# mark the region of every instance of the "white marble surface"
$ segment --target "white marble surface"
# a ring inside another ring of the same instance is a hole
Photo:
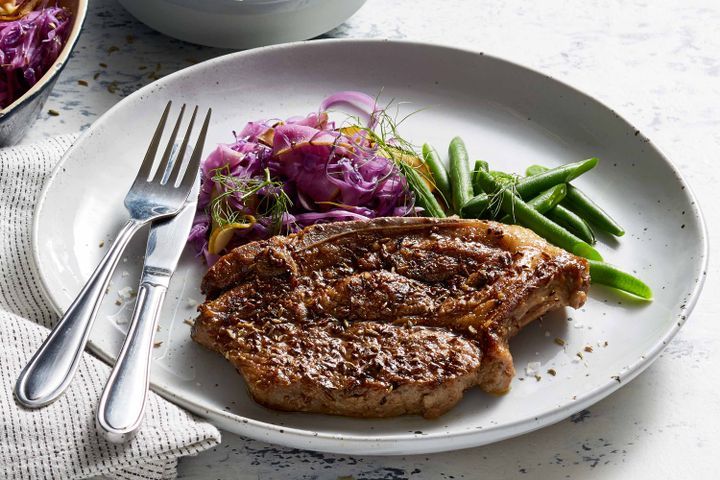
[[[490,53],[536,68],[596,96],[631,121],[672,159],[692,185],[704,209],[712,243],[720,223],[717,162],[720,155],[720,7],[716,0],[601,1],[597,0],[514,2],[499,0],[393,1],[371,0],[352,19],[326,36],[403,38],[447,44]],[[256,479],[303,478],[334,479],[348,475],[356,479],[447,478],[630,478],[639,479],[675,478],[718,479],[716,454],[720,446],[720,325],[716,313],[720,304],[716,293],[720,287],[716,257],[720,253],[713,242],[706,289],[688,323],[655,364],[628,386],[573,418],[537,432],[486,447],[437,455],[386,458],[327,455],[280,448],[225,433],[221,447],[180,463],[180,478]],[[75,56],[59,80],[47,107],[62,112],[60,116],[41,115],[26,141],[85,128],[126,94],[160,76],[224,51],[197,47],[163,37],[132,20],[114,0],[92,0],[88,20]],[[88,80],[89,86],[78,85],[78,80]]]

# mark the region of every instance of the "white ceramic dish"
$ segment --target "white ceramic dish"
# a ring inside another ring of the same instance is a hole
[[[120,0],[121,4],[136,18],[161,33],[193,43],[217,47],[242,49],[307,39],[320,35],[336,27],[351,16],[364,4],[365,0],[160,0]]]
[[[697,299],[704,277],[708,243],[702,219],[694,198],[676,170],[646,138],[607,107],[568,86],[539,73],[490,56],[442,47],[411,43],[355,40],[307,42],[266,48],[221,57],[170,75],[126,98],[100,118],[71,148],[52,175],[38,204],[34,223],[33,250],[48,297],[59,313],[67,307],[104,252],[98,245],[117,230],[123,217],[122,199],[134,175],[162,106],[169,99],[215,108],[207,152],[217,142],[230,141],[247,120],[312,112],[324,96],[337,90],[354,89],[410,102],[404,110],[426,109],[408,119],[403,131],[408,139],[443,146],[455,135],[463,135],[473,157],[487,159],[497,168],[521,172],[531,163],[553,165],[598,155],[602,160],[597,169],[576,183],[607,207],[628,230],[619,242],[603,237],[598,247],[607,259],[647,280],[657,294],[654,303],[638,304],[600,287],[593,287],[588,303],[579,311],[556,312],[526,328],[510,343],[518,372],[510,392],[502,398],[489,396],[474,388],[453,411],[434,421],[415,417],[369,420],[270,411],[252,402],[241,379],[223,358],[192,343],[185,319],[193,318],[203,266],[187,251],[172,282],[157,338],[162,344],[156,349],[151,382],[155,391],[224,428],[243,435],[293,447],[359,454],[404,454],[441,451],[485,444],[527,432],[563,419],[610,394],[645,369],[680,328]],[[116,292],[124,286],[135,286],[144,246],[140,235],[129,249],[126,262],[121,263],[91,338],[91,349],[110,362],[118,352],[131,305],[115,306]],[[524,373],[527,363],[541,362],[540,381]],[[556,337],[566,340],[564,348],[553,342]]]

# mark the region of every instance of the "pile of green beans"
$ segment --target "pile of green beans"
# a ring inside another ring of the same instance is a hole
[[[597,242],[593,228],[618,237],[624,235],[624,228],[588,196],[570,182],[592,169],[598,164],[598,158],[593,158],[552,168],[534,165],[527,169],[525,177],[499,171],[491,171],[487,162],[478,159],[470,171],[469,157],[464,141],[456,136],[450,143],[448,150],[449,169],[447,169],[434,148],[427,144],[423,145],[422,156],[437,190],[437,196],[422,182],[421,192],[416,192],[419,204],[432,216],[458,215],[463,218],[497,219],[504,223],[517,223],[530,229],[550,242],[588,260],[592,283],[602,284],[624,291],[644,300],[652,300],[652,290],[638,278],[604,262],[600,254],[593,246]]]

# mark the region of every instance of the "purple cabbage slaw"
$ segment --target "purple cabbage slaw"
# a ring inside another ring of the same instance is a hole
[[[68,37],[71,27],[71,15],[66,9],[56,6],[49,6],[31,12],[18,20],[0,23],[0,109],[4,109],[30,89],[52,66],[59,55]]]
[[[232,239],[223,252],[250,241],[264,239],[278,233],[291,233],[313,224],[415,214],[414,195],[397,166],[370,137],[367,131],[376,125],[379,110],[374,99],[364,93],[347,91],[333,94],[321,103],[320,110],[303,117],[291,117],[284,121],[270,120],[250,121],[235,137],[235,142],[219,145],[204,161],[201,167],[201,188],[195,220],[188,240],[210,266],[220,257],[208,251],[208,242],[213,229],[212,204],[221,192],[229,192],[224,201],[240,215],[252,215],[256,220],[251,227],[235,230]],[[326,111],[339,104],[350,107],[366,116],[366,127],[337,128]],[[282,188],[289,201],[288,209],[279,217],[272,218],[257,209],[264,196],[271,195],[273,188]],[[237,182],[267,178],[268,173],[276,185],[262,188],[250,198],[243,198],[241,193],[228,189],[228,176]],[[220,171],[224,180],[217,179]]]

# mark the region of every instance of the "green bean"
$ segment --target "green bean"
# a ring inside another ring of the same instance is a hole
[[[645,300],[652,300],[653,296],[651,288],[639,279],[609,264],[600,261],[588,260],[590,267],[591,282],[608,286],[627,292]]]
[[[469,200],[462,208],[460,213],[462,218],[481,218],[488,208],[490,203],[490,200],[488,195],[484,193],[480,193]]]
[[[533,208],[537,211],[543,214],[552,209],[559,204],[566,195],[567,189],[565,184],[560,184],[549,189],[527,202],[529,206]]]
[[[545,172],[549,170],[549,168],[543,166],[537,165],[533,165],[528,167],[527,168],[525,173],[527,177],[529,177],[534,176]]]
[[[600,229],[615,236],[622,237],[625,233],[624,229],[606,212],[581,190],[574,187],[568,190],[568,195],[566,199],[567,207]]]
[[[469,169],[469,160],[466,148],[463,140],[459,137],[454,137],[449,146],[449,174],[452,196],[452,205],[455,212],[459,213],[462,207],[473,195]]]
[[[473,191],[475,195],[477,195],[483,192],[481,188],[477,183],[476,179],[478,171],[483,170],[487,172],[489,169],[488,163],[482,160],[477,160],[475,163],[474,169],[472,173],[472,181]]]
[[[531,200],[527,202],[527,205],[542,214],[545,214],[555,208],[566,195],[566,184],[560,184],[547,190]],[[500,221],[504,223],[512,223],[512,219],[510,215],[505,215]]]
[[[576,255],[595,260],[602,260],[601,255],[593,247],[536,211],[530,207],[515,194],[495,181],[489,173],[481,171],[478,174],[478,181],[485,192],[491,195],[499,195],[501,208],[508,214],[512,216],[522,225],[530,229],[550,242]]]
[[[563,204],[564,205],[586,221],[596,226],[601,230],[616,236],[623,236],[625,232],[623,228],[606,212],[581,190],[571,185],[568,185],[568,192]],[[549,170],[546,166],[533,165],[526,170],[526,174],[530,176],[545,172]]]
[[[489,171],[490,175],[499,183],[504,186],[513,186],[518,183],[518,176],[516,175],[500,171]]]
[[[598,158],[591,158],[578,162],[564,165],[551,169],[539,174],[521,179],[515,186],[515,188],[520,197],[524,199],[532,198],[541,192],[551,187],[561,183],[567,183],[596,166],[598,162]]]
[[[475,165],[473,172],[474,173],[480,170],[487,172],[489,171],[489,165],[487,161],[481,160],[476,160]]]
[[[423,158],[431,173],[434,183],[446,201],[446,202],[450,202],[451,198],[451,192],[450,183],[447,170],[438,156],[436,150],[426,143],[422,147],[422,152]]]
[[[429,188],[424,178],[416,169],[409,165],[403,164],[406,168],[402,168],[403,172],[416,195],[416,203],[426,211],[430,216],[440,218],[445,218],[446,216],[441,206]]]
[[[592,230],[586,222],[580,217],[570,210],[566,208],[561,204],[546,212],[546,216],[576,235],[583,240],[592,245],[596,243],[596,239]]]

